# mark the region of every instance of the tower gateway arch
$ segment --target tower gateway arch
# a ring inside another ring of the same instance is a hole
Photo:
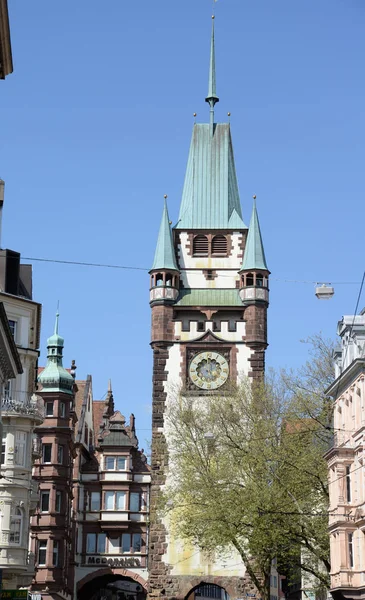
[[[185,598],[190,600],[206,598],[233,599],[259,597],[238,554],[233,552],[223,560],[219,556],[209,557],[202,551],[176,538],[167,519],[156,508],[167,483],[169,462],[168,414],[176,399],[176,389],[197,399],[214,394],[222,394],[243,375],[255,380],[262,376],[267,342],[267,312],[269,297],[268,283],[269,273],[264,252],[256,205],[254,201],[249,227],[245,224],[239,195],[230,124],[215,122],[215,106],[219,100],[216,89],[214,18],[212,25],[208,93],[205,99],[209,106],[209,122],[194,124],[178,218],[175,225],[171,227],[166,198],[150,275],[150,301],[152,316],[151,343],[153,354],[153,381],[151,517],[149,537],[149,598]]]

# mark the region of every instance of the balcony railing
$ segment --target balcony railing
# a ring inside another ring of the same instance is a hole
[[[44,417],[44,404],[42,398],[33,393],[32,397],[28,394],[19,392],[15,394],[4,394],[1,398],[1,413],[13,413],[32,416],[43,421]]]

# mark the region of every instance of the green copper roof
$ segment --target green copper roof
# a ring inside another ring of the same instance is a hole
[[[70,373],[65,369],[63,368],[62,355],[64,340],[58,333],[59,315],[57,311],[54,333],[47,341],[47,347],[48,351],[47,360],[47,365],[38,378],[39,383],[41,384],[44,392],[61,392],[72,395],[73,391],[74,380]]]
[[[206,289],[185,289],[181,290],[175,306],[190,306],[197,307],[220,306],[225,306],[242,307],[243,305],[237,289],[227,289],[210,288]]]
[[[209,124],[195,124],[194,126],[178,221],[175,227],[179,229],[227,229],[240,230],[248,228],[243,223],[234,159],[232,142],[229,123],[215,124],[212,136]]]
[[[166,200],[165,200],[162,218],[160,226],[158,238],[152,270],[168,269],[171,270],[178,270],[176,262],[174,247]]]
[[[260,227],[256,206],[256,202],[254,200],[254,204],[251,218],[249,228],[242,266],[240,270],[252,270],[257,269],[268,270],[266,262]]]

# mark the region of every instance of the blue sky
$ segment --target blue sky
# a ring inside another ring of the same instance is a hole
[[[0,84],[0,175],[6,182],[2,245],[19,251],[25,256],[136,266],[148,269],[152,262],[165,192],[172,220],[177,218],[194,115],[203,123],[210,117],[204,99],[207,93],[211,0],[132,0],[61,0],[9,0],[14,66],[14,73]],[[365,113],[363,63],[365,52],[365,0],[218,0],[216,10],[217,120],[224,121],[229,110],[244,219],[248,223],[252,205],[252,194],[256,194],[267,259],[272,274],[267,365],[275,367],[299,365],[306,357],[306,347],[299,341],[320,330],[327,336],[334,335],[341,315],[353,313],[365,263],[363,250]],[[43,304],[41,365],[45,360],[46,337],[52,332],[56,307],[60,301],[60,330],[65,339],[65,366],[76,358],[79,379],[92,373],[95,399],[103,397],[111,377],[117,406],[125,415],[135,412],[141,445],[149,437],[151,385],[150,316],[147,272],[105,269],[34,262],[34,298]],[[335,285],[335,297],[327,303],[316,300],[313,285],[302,281],[355,282],[359,284]]]

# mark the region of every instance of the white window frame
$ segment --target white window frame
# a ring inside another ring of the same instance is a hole
[[[127,458],[126,456],[106,455],[104,458],[104,470],[111,471],[123,471],[127,470]],[[113,466],[112,468],[107,466],[108,465],[108,461],[113,461]],[[124,465],[123,467],[118,466],[119,461],[123,461]]]
[[[47,540],[38,540],[37,559],[37,565],[40,566],[46,566],[47,562]],[[40,558],[40,552],[44,552],[44,562],[42,561],[41,563]]]
[[[109,490],[104,492],[104,510],[108,510],[121,511],[125,510],[126,502],[126,492],[122,490],[115,491]],[[107,507],[108,503],[107,497],[108,498],[113,498],[113,503],[112,501],[113,506],[111,507]],[[123,507],[118,506],[119,502],[119,498],[123,498]]]
[[[53,417],[54,415],[54,403],[52,402],[46,402],[45,405],[46,405],[45,416],[48,417]],[[50,407],[51,405],[52,409],[51,412],[48,412],[48,407]]]
[[[21,431],[15,431],[15,465],[25,467],[27,460],[27,449],[28,433]]]
[[[42,443],[42,463],[45,464],[51,464],[52,462],[52,443],[48,442],[44,443]],[[45,456],[44,458],[45,452],[45,448],[46,446],[51,448],[51,454],[50,459],[49,461],[45,461]]]
[[[22,512],[20,508],[16,508],[14,512],[12,512],[10,519],[10,527],[9,544],[18,546],[21,545],[22,539],[23,520],[23,516]]]
[[[50,490],[41,490],[40,495],[40,512],[43,513],[49,513],[50,511]],[[45,497],[48,496],[48,505],[47,510],[43,510],[42,504],[43,500],[43,497]]]

